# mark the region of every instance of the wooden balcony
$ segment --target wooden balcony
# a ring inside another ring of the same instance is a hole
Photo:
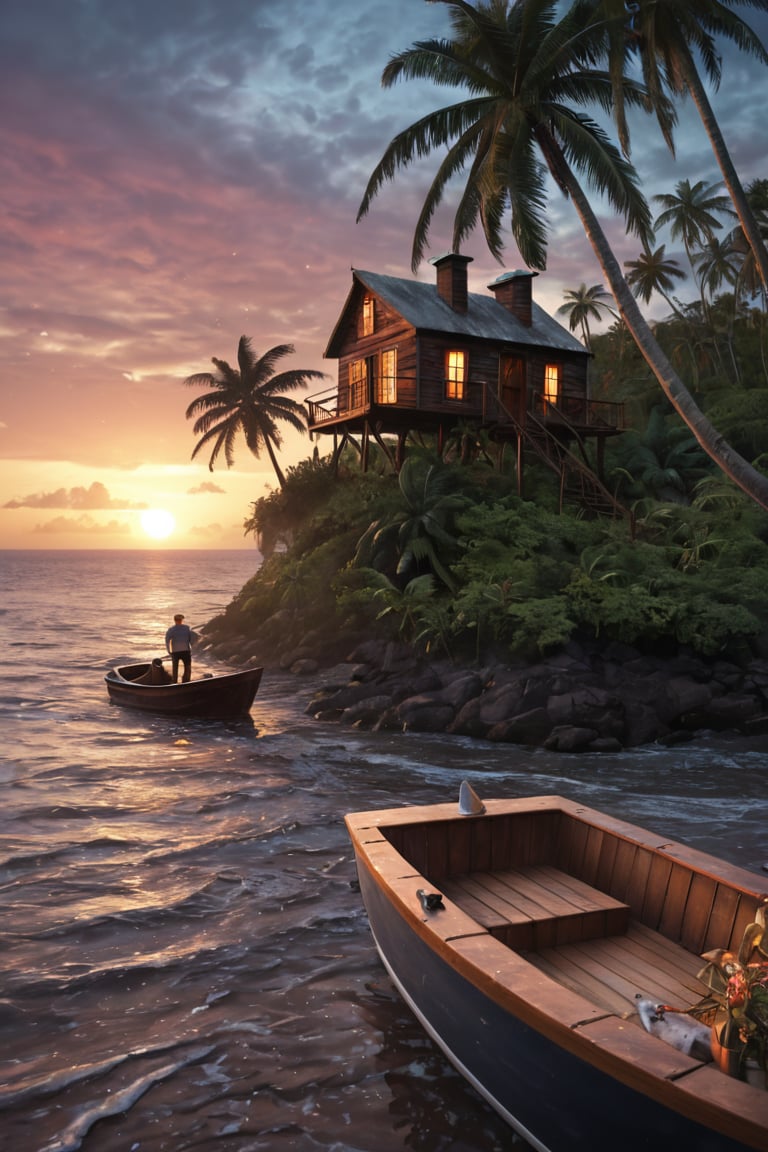
[[[306,399],[309,432],[322,432],[345,427],[360,430],[367,419],[374,419],[383,432],[399,433],[410,422],[423,430],[431,422],[437,425],[452,421],[474,420],[512,435],[519,431],[522,423],[501,401],[494,386],[483,383],[480,387],[480,404],[471,401],[455,402],[446,401],[439,409],[401,404],[374,403],[369,386],[359,387],[351,397],[346,394],[340,408],[340,390],[335,386]],[[597,436],[614,434],[624,430],[623,405],[574,395],[563,395],[555,403],[540,393],[529,393],[525,411],[552,430],[559,428],[567,434],[569,430],[576,436]]]

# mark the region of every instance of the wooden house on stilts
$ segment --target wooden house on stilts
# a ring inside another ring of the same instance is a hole
[[[449,253],[433,260],[437,280],[429,283],[353,269],[351,289],[324,355],[338,360],[338,385],[307,399],[310,433],[334,436],[334,459],[352,438],[359,442],[363,468],[367,466],[369,442],[373,438],[399,469],[409,433],[434,433],[441,448],[446,436],[459,426],[482,428],[491,439],[515,446],[519,491],[523,495],[525,458],[534,454],[558,474],[562,504],[570,496],[595,513],[629,516],[605,488],[602,475],[605,440],[622,431],[622,405],[590,400],[588,382],[589,353],[578,340],[532,299],[533,271],[506,271],[489,285],[489,294],[468,292],[467,268],[472,258]],[[594,466],[585,447],[590,439],[595,443]]]

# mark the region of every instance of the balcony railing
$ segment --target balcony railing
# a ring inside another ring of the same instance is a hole
[[[546,398],[543,393],[528,393],[526,409],[548,423],[570,425],[579,430],[619,431],[624,429],[624,406],[620,403],[592,400],[585,397],[563,395],[554,402]],[[341,392],[336,385],[306,399],[310,427],[318,427],[331,422],[362,415],[371,408],[370,390],[367,383],[354,386],[350,394],[347,390],[344,395],[344,406],[340,407]],[[519,421],[500,399],[495,385],[482,383],[481,409],[477,414],[481,419],[499,424],[515,424]],[[406,407],[395,402],[390,407],[395,411]],[[419,410],[426,413],[430,410],[422,405]]]

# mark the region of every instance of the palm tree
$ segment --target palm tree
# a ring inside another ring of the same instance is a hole
[[[281,394],[301,387],[311,380],[325,378],[325,373],[313,370],[291,370],[274,375],[275,364],[282,358],[295,352],[294,345],[288,344],[274,346],[261,357],[253,350],[250,338],[242,336],[238,345],[238,369],[233,368],[226,362],[212,357],[217,373],[197,373],[186,378],[183,384],[193,387],[205,387],[214,389],[196,398],[186,409],[186,418],[198,417],[192,431],[201,437],[192,454],[192,459],[206,446],[213,444],[208,468],[213,471],[216,460],[223,450],[228,469],[234,462],[233,446],[238,433],[243,432],[248,447],[257,459],[265,448],[282,489],[285,484],[285,478],[277,460],[276,451],[282,445],[282,437],[277,422],[281,420],[300,432],[305,431],[307,422],[303,405]]]
[[[703,299],[708,293],[710,302],[714,299],[714,295],[724,283],[734,288],[738,280],[741,257],[729,238],[723,239],[712,237],[696,252],[692,253],[692,260],[699,278]]]
[[[718,329],[718,319],[724,333],[732,370],[737,383],[741,385],[742,377],[734,345],[734,328],[740,304],[740,298],[736,291],[730,294],[727,302],[721,297],[718,303],[727,305],[721,308],[714,308],[715,294],[724,283],[734,288],[737,283],[741,258],[730,241],[714,237],[692,256],[699,277],[703,308],[710,329],[715,337]]]
[[[584,282],[576,289],[565,289],[566,302],[558,308],[558,314],[568,316],[570,331],[575,331],[577,327],[581,327],[584,345],[589,349],[591,345],[591,336],[589,324],[590,318],[598,322],[602,319],[605,311],[616,319],[616,312],[608,302],[612,298],[601,283],[588,288]]]
[[[762,295],[764,308],[768,290],[761,280],[754,256],[743,230],[739,224],[728,236],[736,252],[740,254],[743,261],[739,277],[739,287],[750,296]],[[764,242],[768,242],[768,179],[755,179],[745,189],[748,200]]]
[[[624,261],[624,267],[628,269],[626,280],[638,298],[649,304],[654,292],[661,295],[676,315],[682,315],[671,294],[675,288],[674,279],[685,279],[686,275],[676,260],[666,256],[664,244],[651,251],[648,247],[635,261]]]
[[[666,95],[677,98],[689,93],[700,116],[740,223],[757,263],[763,285],[768,289],[768,253],[746,193],[740,182],[696,66],[695,57],[699,59],[709,81],[716,89],[721,79],[721,58],[715,47],[715,36],[726,38],[764,64],[768,63],[768,53],[757,35],[732,9],[749,7],[768,12],[768,0],[640,0],[632,5],[633,14],[630,30],[627,19],[628,5],[622,0],[595,0],[592,6],[593,20],[602,20],[609,51],[609,66],[613,84],[616,119],[623,148],[628,155],[629,133],[626,119],[624,91],[626,69],[631,59],[638,58],[651,103],[668,144],[673,152],[672,127]]]
[[[657,217],[654,224],[656,230],[665,226],[669,226],[672,239],[682,242],[692,269],[695,273],[694,251],[713,239],[715,231],[723,226],[715,213],[728,211],[729,198],[715,193],[716,185],[710,185],[699,179],[693,186],[687,179],[677,183],[674,193],[657,194],[652,198],[663,206],[663,210]]]
[[[546,267],[546,192],[540,154],[556,185],[574,205],[630,333],[671,403],[718,466],[760,505],[768,511],[768,479],[735,453],[706,419],[660,347],[636,303],[598,219],[577,177],[577,171],[625,217],[627,229],[647,242],[650,231],[649,212],[633,168],[596,122],[574,106],[596,103],[609,112],[613,102],[611,78],[584,65],[594,46],[593,4],[577,0],[562,20],[556,23],[556,4],[543,0],[489,0],[474,7],[465,0],[437,0],[450,6],[454,40],[426,40],[393,57],[383,71],[382,84],[388,88],[402,77],[469,89],[469,99],[428,114],[393,139],[370,177],[357,217],[365,216],[382,184],[417,158],[447,147],[424,204],[414,234],[411,263],[417,268],[426,247],[431,220],[451,178],[470,167],[455,216],[453,241],[456,251],[479,219],[490,251],[500,259],[502,220],[510,208],[512,233],[525,262],[536,270]],[[644,89],[625,77],[622,97],[626,104],[643,104]]]

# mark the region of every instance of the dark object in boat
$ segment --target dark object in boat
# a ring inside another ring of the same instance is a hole
[[[163,682],[158,684],[157,663],[161,666],[160,671],[164,672],[160,658],[151,662],[117,667],[104,676],[111,702],[130,708],[177,716],[224,717],[244,715],[249,712],[259,686],[263,669],[259,667],[218,675],[207,674],[203,678],[183,683]]]
[[[444,908],[444,906],[441,894],[436,892],[428,892],[422,889],[418,889],[416,893],[420,900],[423,910],[429,912],[436,911]]]
[[[148,670],[134,681],[134,683],[144,683],[156,685],[173,683],[173,676],[164,668],[162,658],[157,657],[152,660]]]
[[[699,977],[703,952],[718,946],[736,949],[765,898],[762,877],[559,796],[485,800],[483,814],[467,815],[455,803],[348,814],[345,821],[355,850],[362,896],[378,952],[402,997],[455,1066],[516,1131],[542,1152],[592,1152],[598,1146],[637,1152],[657,1147],[729,1152],[768,1150],[768,1092],[723,1074],[714,1063],[682,1052],[644,1029],[636,1005],[638,991],[657,1004],[688,1008],[702,1001],[707,991]],[[425,917],[419,891],[441,892],[445,910]]]

